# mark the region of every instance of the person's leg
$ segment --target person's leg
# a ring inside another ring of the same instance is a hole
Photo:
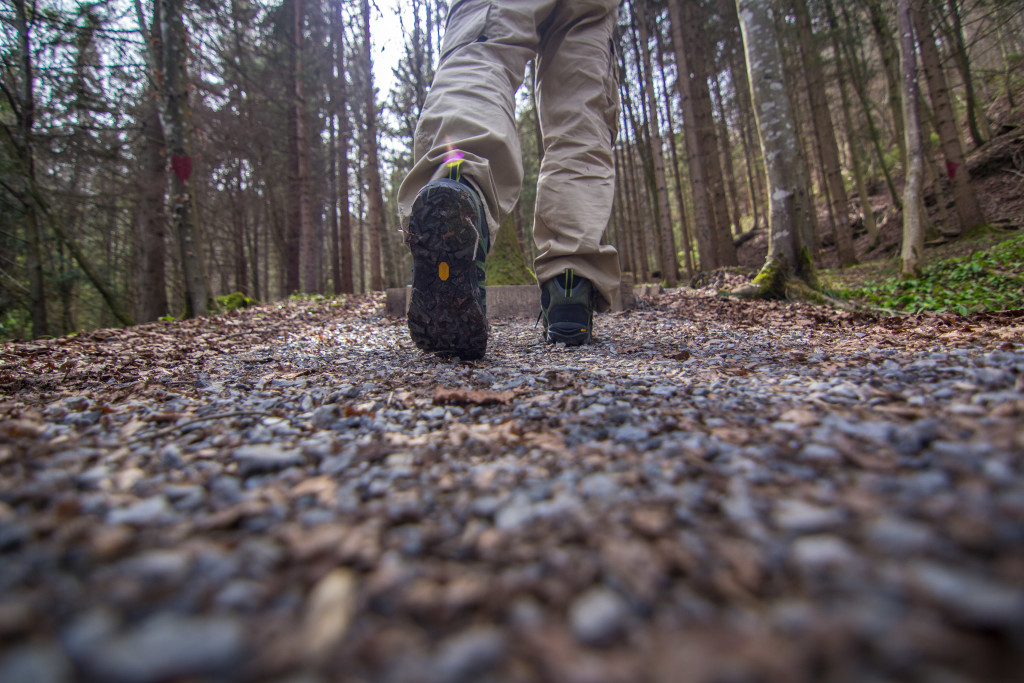
[[[535,266],[538,281],[544,283],[568,271],[590,280],[605,305],[620,305],[620,274],[616,248],[600,243],[612,211],[615,176],[612,148],[617,129],[619,101],[612,45],[618,0],[577,0],[560,4],[542,38],[538,74],[538,105],[545,150],[538,181],[534,236],[538,250]]]
[[[485,299],[485,262],[488,246],[502,221],[519,196],[523,172],[514,115],[514,95],[539,41],[535,12],[524,9],[529,4],[541,5],[552,0],[515,3],[515,9],[495,0],[465,0],[454,3],[448,18],[441,60],[419,121],[414,141],[415,165],[399,189],[399,212],[413,258],[413,284],[407,317],[411,339],[424,351],[473,359],[485,354],[488,330]]]
[[[420,190],[433,180],[450,177],[467,180],[481,195],[492,240],[502,219],[512,210],[520,193],[523,175],[521,155],[514,113],[514,96],[523,79],[527,62],[534,56],[539,42],[537,24],[553,10],[554,0],[508,3],[495,0],[466,0],[454,3],[448,18],[440,62],[418,123],[414,141],[414,166],[401,185],[398,196],[399,212],[403,227],[407,226],[414,202]],[[455,156],[461,160],[456,168],[447,165]]]

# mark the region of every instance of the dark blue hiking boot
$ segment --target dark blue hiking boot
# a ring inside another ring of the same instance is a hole
[[[485,292],[485,261],[489,246],[489,236],[482,204],[475,190],[465,183],[449,179],[439,179],[430,183],[419,192],[413,204],[406,240],[413,255],[413,284],[408,313],[408,327],[414,343],[423,351],[468,360],[481,358],[485,352],[488,332]]]
[[[588,344],[591,338],[593,322],[593,286],[589,280],[575,275],[571,268],[563,273],[545,282],[541,288],[541,314],[544,324],[544,340],[550,343],[564,343],[570,346]]]

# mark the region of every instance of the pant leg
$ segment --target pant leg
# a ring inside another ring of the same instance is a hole
[[[497,0],[455,0],[449,13],[440,62],[418,123],[414,141],[414,166],[400,187],[398,197],[399,213],[403,227],[407,227],[412,205],[419,190],[432,180],[449,175],[445,162],[451,151],[458,150],[464,156],[458,172],[470,180],[482,194],[493,244],[501,220],[512,210],[519,196],[523,177],[522,160],[514,113],[514,96],[523,79],[527,62],[534,56],[540,41],[537,26],[554,10],[555,0],[504,2]]]
[[[538,69],[538,107],[545,150],[538,180],[534,237],[539,252],[534,266],[539,282],[544,282],[569,268],[591,280],[607,305],[620,306],[620,274],[617,252],[613,246],[600,244],[611,215],[615,183],[613,145],[620,106],[612,44],[619,0],[568,0],[561,3],[542,39]]]

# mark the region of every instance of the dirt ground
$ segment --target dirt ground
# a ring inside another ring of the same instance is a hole
[[[265,306],[197,321],[166,323],[4,346],[0,355],[0,681],[50,681],[992,681],[1020,679],[1024,641],[1024,319],[1020,313],[879,318],[802,305],[726,300],[708,291],[679,290],[641,301],[635,310],[597,317],[597,342],[577,350],[544,345],[531,321],[495,321],[486,358],[467,364],[424,355],[412,346],[403,321],[386,319],[379,296]]]

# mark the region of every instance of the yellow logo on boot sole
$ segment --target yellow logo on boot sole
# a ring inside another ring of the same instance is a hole
[[[438,267],[438,275],[441,281],[446,281],[449,277],[449,265],[445,262],[441,262]]]

